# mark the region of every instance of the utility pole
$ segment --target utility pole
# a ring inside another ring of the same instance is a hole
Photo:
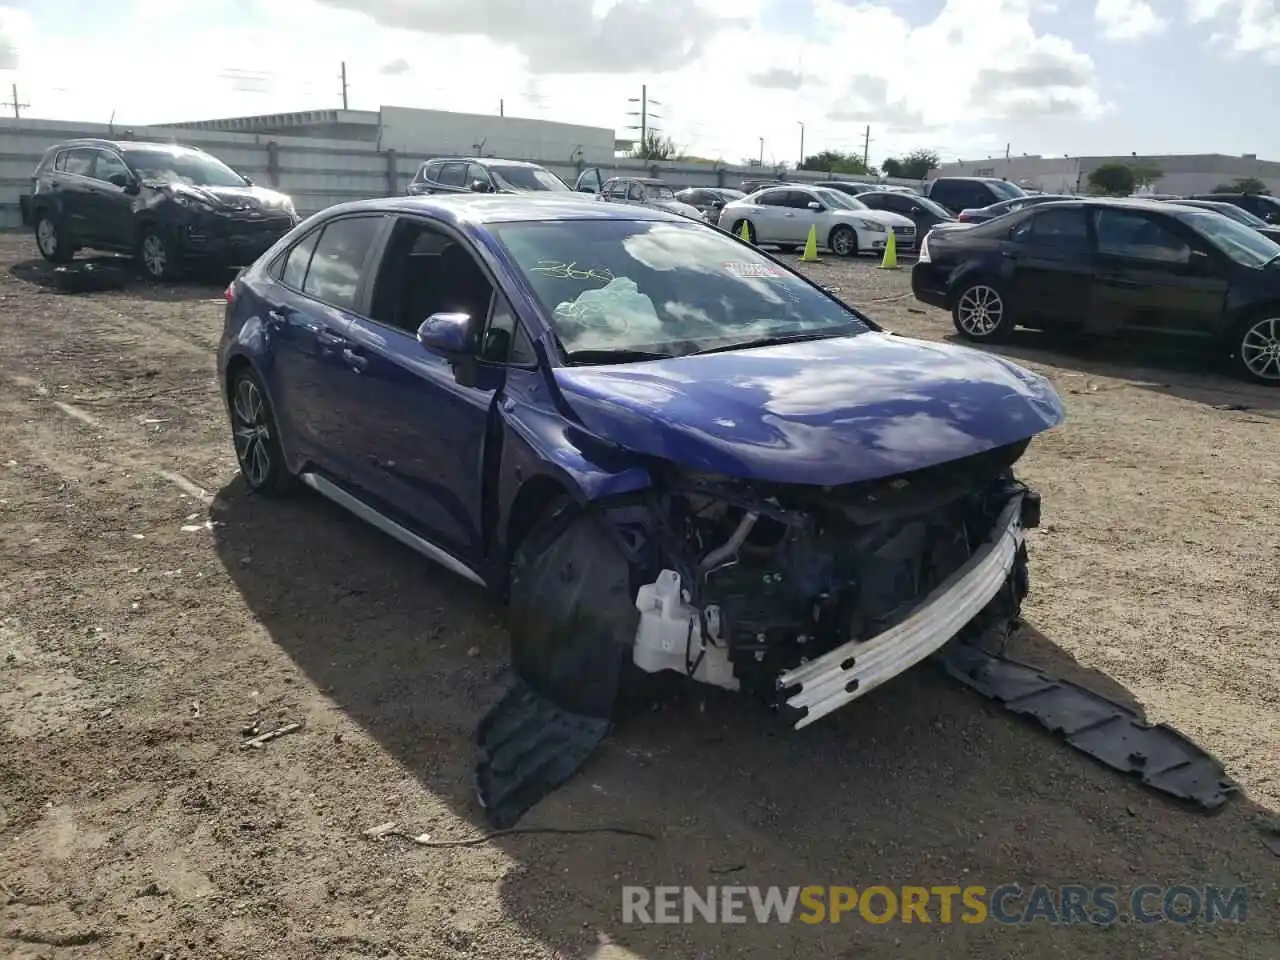
[[[11,100],[5,101],[3,105],[8,107],[12,107],[15,119],[21,119],[21,109],[29,107],[31,104],[20,102],[17,86],[15,82],[11,87]]]
[[[505,117],[505,103],[503,99],[500,99],[499,104],[499,117]]]
[[[1007,162],[1010,158],[1011,147],[1011,143],[1007,143],[1006,146],[1005,159]]]
[[[640,107],[639,111],[629,111],[628,116],[638,116],[640,120],[638,127],[634,125],[626,127],[629,129],[638,129],[640,133],[641,155],[648,160],[649,155],[649,134],[660,132],[650,126],[650,120],[662,118],[648,110],[651,105],[662,105],[657,101],[649,98],[647,92],[647,85],[642,85],[641,98],[629,98],[628,103],[639,103]]]
[[[759,141],[760,146],[759,161],[759,165],[763,167],[764,147],[764,138],[760,136]]]
[[[797,121],[800,128],[800,146],[799,161],[797,167],[798,170],[803,166],[805,159],[804,143],[805,131],[805,123],[802,121]]]
[[[341,84],[342,108],[344,111],[348,110],[348,87],[346,63],[342,60],[340,78]]]
[[[869,150],[871,127],[867,124],[864,137],[864,153],[863,157],[864,163],[864,172],[869,170]]]

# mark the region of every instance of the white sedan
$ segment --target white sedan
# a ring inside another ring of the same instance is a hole
[[[740,236],[745,225],[751,243],[780,246],[783,250],[791,250],[805,244],[811,227],[817,227],[817,244],[841,256],[852,256],[861,253],[883,252],[890,230],[894,232],[896,249],[904,251],[914,248],[916,241],[916,229],[912,220],[902,215],[869,208],[855,198],[831,189],[796,185],[766,188],[725,206],[720,214],[719,227]]]

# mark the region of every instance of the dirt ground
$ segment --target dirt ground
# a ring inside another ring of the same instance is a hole
[[[1243,791],[1215,816],[1187,810],[1101,767],[924,666],[800,733],[745,702],[697,693],[634,721],[612,737],[582,773],[527,816],[525,824],[575,828],[615,824],[653,834],[512,835],[468,847],[427,849],[361,835],[386,820],[437,838],[466,838],[486,829],[470,788],[473,725],[505,683],[506,651],[499,610],[478,592],[313,496],[275,504],[243,494],[214,382],[214,350],[223,314],[217,282],[73,295],[50,290],[29,241],[0,238],[0,721],[0,955],[16,958],[703,958],[1158,958],[1280,958],[1280,844],[1273,833],[1280,804],[1280,392],[1240,385],[1193,357],[1071,347],[1028,335],[1003,351],[1053,378],[1068,405],[1069,423],[1034,442],[1021,471],[1044,495],[1044,526],[1031,536],[1032,590],[1016,652],[1112,694],[1133,699],[1220,757]],[[837,925],[636,925],[622,922],[622,885],[979,885],[1062,884],[1249,886],[1249,916],[1240,925],[869,924],[856,916]],[[831,261],[809,268],[896,332],[936,339],[951,335],[950,318],[903,298],[910,275]],[[256,751],[240,749],[246,727],[304,726]]]

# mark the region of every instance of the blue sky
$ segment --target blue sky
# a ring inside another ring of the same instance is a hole
[[[373,109],[384,104],[495,113],[501,100],[507,113],[620,128],[642,82],[661,103],[659,127],[687,151],[736,161],[757,154],[763,137],[767,161],[795,160],[803,122],[807,149],[860,149],[864,130],[871,127],[873,161],[920,146],[935,149],[946,159],[1002,154],[1007,142],[1014,154],[1249,152],[1280,160],[1272,94],[1280,85],[1280,5],[1274,0],[622,0],[558,0],[552,8],[508,0],[133,0],[107,4],[61,0],[11,0],[0,8],[0,34],[7,49],[1,82],[16,82],[32,116],[139,123],[339,106],[338,64],[347,60],[353,108]]]

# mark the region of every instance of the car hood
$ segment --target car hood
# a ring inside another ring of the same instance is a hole
[[[691,204],[676,200],[651,200],[646,203],[655,208],[700,220],[704,218],[701,211]]]
[[[868,209],[866,210],[845,210],[833,211],[842,219],[861,219],[881,224],[888,227],[914,226],[914,221],[903,215],[887,211]]]
[[[992,354],[956,345],[921,341],[870,331],[850,337],[626,364],[556,368],[553,374],[567,402],[589,431],[635,452],[669,460],[686,469],[773,482],[834,485],[875,479],[931,466],[1029,438],[1061,423],[1064,417],[1062,402],[1048,380]]]
[[[231,187],[209,187],[180,184],[168,184],[167,187],[175,192],[195,196],[216,208],[231,211],[264,211],[279,210],[286,207],[289,202],[288,196],[282,193],[257,186]]]

